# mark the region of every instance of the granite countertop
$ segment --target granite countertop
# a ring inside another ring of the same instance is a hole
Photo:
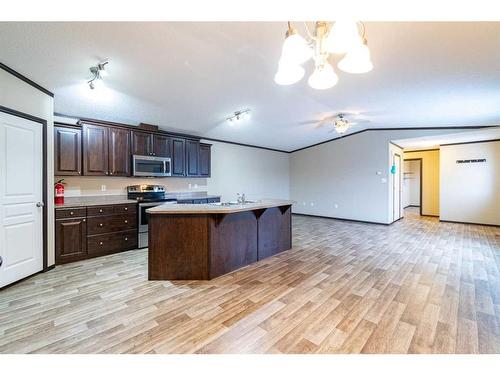
[[[226,214],[275,207],[293,205],[296,201],[273,199],[263,199],[253,203],[237,204],[226,206],[215,203],[216,204],[195,204],[191,205],[181,204],[165,204],[150,208],[145,212],[152,214]]]
[[[222,196],[220,195],[208,194],[205,192],[173,192],[171,193],[166,193],[165,196],[168,199],[186,200],[195,199],[204,199],[215,198],[219,198]]]
[[[121,195],[104,195],[102,196],[92,196],[70,197],[65,197],[64,204],[55,204],[55,208],[75,207],[92,206],[102,205],[125,204],[137,203],[137,200],[127,199],[127,196]]]
[[[64,204],[55,204],[55,208],[78,207],[103,205],[126,204],[137,203],[137,201],[133,199],[128,199],[126,195],[103,195],[101,196],[89,196],[69,197],[65,197]],[[165,194],[167,199],[187,200],[194,199],[221,198],[221,195],[216,195],[208,194],[205,192],[174,192]]]

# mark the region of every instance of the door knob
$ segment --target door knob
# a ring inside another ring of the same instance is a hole
[[[37,202],[36,205],[36,207],[43,207],[44,205],[44,203],[42,202]]]

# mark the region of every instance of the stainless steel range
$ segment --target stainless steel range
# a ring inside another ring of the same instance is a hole
[[[127,193],[128,199],[136,199],[139,203],[138,218],[139,230],[139,234],[138,238],[139,242],[139,248],[143,248],[148,246],[148,217],[146,211],[149,208],[164,204],[172,204],[177,203],[176,199],[167,199],[165,196],[165,187],[160,185],[135,185],[127,187]]]

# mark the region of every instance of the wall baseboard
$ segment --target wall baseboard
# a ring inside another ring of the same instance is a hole
[[[441,219],[438,221],[442,222],[447,223],[464,224],[477,225],[493,227],[500,227],[500,225],[498,224],[490,224],[471,222],[454,221],[448,220],[441,220]]]
[[[367,221],[352,219],[342,218],[336,217],[332,217],[316,215],[298,213],[294,213],[292,212],[293,215],[310,217],[328,219],[343,221],[353,222],[358,223],[371,224],[388,226],[392,224],[393,223],[385,223],[377,222]],[[401,219],[403,218],[396,220],[397,221]]]

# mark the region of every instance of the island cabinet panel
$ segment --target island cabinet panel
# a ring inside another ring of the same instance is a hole
[[[199,175],[202,177],[210,177],[211,175],[211,145],[207,144],[200,143],[199,148]]]
[[[109,132],[108,137],[109,143],[108,147],[109,161],[108,165],[109,169],[109,175],[114,176],[130,176],[130,168],[131,164],[130,155],[130,133],[127,129],[113,128],[109,128]]]
[[[148,273],[149,280],[208,280],[208,234],[207,215],[149,215],[149,230]]]
[[[186,140],[186,160],[187,166],[186,170],[187,172],[187,176],[191,176],[194,177],[199,176],[199,141],[191,140]]]
[[[170,137],[162,135],[156,134],[155,134],[153,138],[153,152],[155,156],[164,157],[171,157],[171,153],[172,141]]]
[[[210,243],[209,266],[209,277],[211,279],[235,270],[257,261],[257,220],[253,212],[248,211],[222,216],[216,215],[211,217],[210,222]]]
[[[137,131],[131,131],[132,143],[132,155],[147,155],[145,156],[153,155],[153,134],[145,132]]]
[[[82,171],[81,133],[83,132],[79,129],[55,126],[54,129],[54,173],[56,176],[81,175]]]
[[[260,216],[258,222],[258,259],[260,260],[277,254],[291,248],[291,206],[286,206],[282,207],[277,207],[267,208]]]
[[[108,127],[103,126],[84,124],[83,127],[83,169],[84,175],[108,175]]]
[[[186,176],[186,164],[185,160],[186,156],[186,140],[182,138],[172,138],[172,156],[171,154],[172,162],[172,176]]]
[[[77,218],[75,219],[60,219],[55,221],[56,239],[56,260],[57,264],[65,263],[86,258],[87,253],[86,230],[86,218]]]

